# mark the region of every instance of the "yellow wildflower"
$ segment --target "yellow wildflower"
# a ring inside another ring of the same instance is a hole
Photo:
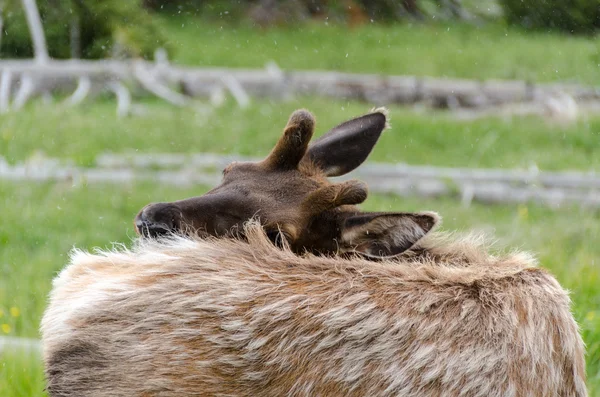
[[[595,311],[591,311],[587,313],[585,319],[588,321],[592,321],[594,320],[596,316],[596,312]]]
[[[11,326],[8,324],[5,323],[1,325],[1,328],[4,333],[7,334],[11,332]]]
[[[12,307],[11,306],[10,311],[11,316],[15,317],[19,317],[20,313],[20,310],[16,307]]]
[[[4,312],[1,308],[0,310],[0,317],[1,319],[4,315]]]
[[[518,214],[521,219],[527,219],[528,217],[528,208],[527,206],[521,205],[518,209]]]

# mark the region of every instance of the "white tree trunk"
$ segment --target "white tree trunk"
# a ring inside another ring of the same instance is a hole
[[[1,49],[2,38],[3,32],[3,3],[0,2],[0,51]]]
[[[0,114],[5,113],[9,111],[12,79],[12,71],[9,69],[4,69],[0,75]]]
[[[81,58],[81,32],[80,19],[78,15],[74,15],[71,20],[70,27],[70,41],[71,59],[77,59]]]
[[[38,62],[43,63],[47,62],[49,58],[42,22],[37,5],[35,0],[22,0],[22,2],[26,16],[27,21],[34,47],[35,58]]]

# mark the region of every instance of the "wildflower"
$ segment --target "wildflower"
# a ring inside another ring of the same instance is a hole
[[[11,326],[8,324],[5,323],[1,325],[2,332],[6,334],[10,333],[11,331]]]
[[[16,307],[11,307],[10,309],[10,313],[12,317],[19,317],[20,314],[20,310]]]
[[[1,308],[0,310],[0,317],[1,319],[4,315],[4,312]]]
[[[595,311],[591,311],[587,313],[585,317],[586,320],[591,322],[592,321],[596,318],[596,313]]]
[[[528,213],[528,207],[523,205],[521,206],[519,206],[518,211],[519,218],[523,219],[527,219],[529,214]]]

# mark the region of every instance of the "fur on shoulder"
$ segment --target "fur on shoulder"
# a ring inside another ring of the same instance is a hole
[[[533,256],[524,252],[514,252],[494,255],[490,253],[492,245],[483,234],[458,235],[453,233],[435,232],[420,241],[417,246],[396,257],[376,262],[357,256],[347,258],[318,256],[308,253],[301,256],[295,254],[285,245],[281,248],[273,245],[258,222],[252,221],[247,223],[244,229],[245,240],[208,237],[204,238],[173,235],[159,239],[137,239],[130,250],[122,246],[112,250],[99,250],[89,253],[76,249],[71,252],[71,264],[82,270],[87,264],[92,268],[115,266],[114,273],[129,273],[126,269],[130,267],[146,267],[156,265],[194,268],[194,266],[216,264],[221,267],[243,268],[247,266],[268,268],[272,272],[289,272],[292,266],[295,272],[318,272],[322,271],[351,272],[358,270],[372,275],[431,279],[436,278],[468,283],[482,277],[491,278],[507,277],[528,268],[535,267],[537,263]],[[54,282],[61,283],[61,276]]]

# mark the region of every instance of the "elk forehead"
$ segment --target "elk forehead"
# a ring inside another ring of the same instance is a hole
[[[170,203],[151,204],[142,209],[135,219],[137,232],[145,236],[157,236],[172,232],[196,233],[202,235],[243,237],[243,224],[251,219],[257,218],[274,242],[285,239],[295,252],[335,253],[355,252],[374,257],[395,255],[409,248],[434,227],[439,218],[429,213],[416,214],[404,213],[361,213],[356,206],[367,198],[367,186],[359,180],[333,184],[326,177],[347,174],[365,161],[387,124],[386,112],[379,110],[338,125],[308,146],[314,132],[315,118],[306,110],[297,110],[290,117],[279,140],[266,158],[258,162],[232,163],[224,169],[222,183],[204,195]]]

